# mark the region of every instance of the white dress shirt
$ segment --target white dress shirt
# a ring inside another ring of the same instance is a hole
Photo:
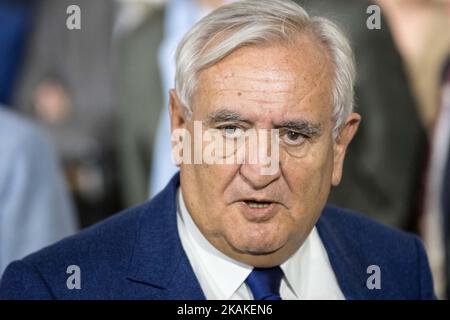
[[[177,194],[177,222],[180,239],[183,247],[206,298],[210,300],[249,300],[253,299],[252,293],[245,283],[245,279],[252,272],[253,267],[234,260],[225,255],[213,246],[202,234],[192,219],[185,205],[180,188]],[[315,226],[302,246],[286,261],[280,266],[284,274],[280,288],[280,294],[283,300],[315,299],[346,299],[341,291],[327,254]]]

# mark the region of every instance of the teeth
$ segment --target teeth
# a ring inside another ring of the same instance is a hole
[[[267,203],[262,203],[250,201],[246,201],[247,205],[251,208],[265,208],[269,206],[269,204]]]

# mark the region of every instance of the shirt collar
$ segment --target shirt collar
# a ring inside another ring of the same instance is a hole
[[[321,241],[315,225],[312,230],[299,249],[287,260],[282,264],[280,266],[283,271],[285,278],[287,284],[294,293],[299,299],[304,299],[306,293],[311,284],[311,281],[314,282],[316,273],[314,272],[316,268],[322,264],[322,257],[319,252],[321,249]]]
[[[226,299],[230,299],[246,279],[251,272],[253,267],[242,263],[227,256],[214,247],[202,234],[191,217],[187,209],[182,195],[181,188],[178,189],[178,198],[179,212],[188,232],[188,237],[190,237],[190,241],[197,253],[196,255],[202,259],[199,261],[203,266],[202,271],[208,273],[208,278],[215,283]]]

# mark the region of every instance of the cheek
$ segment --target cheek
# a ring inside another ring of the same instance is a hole
[[[224,193],[235,177],[238,171],[238,167],[233,165],[214,165],[203,164],[192,166],[196,176],[197,181],[202,186],[198,197],[203,200],[206,206],[210,207],[211,205],[218,206],[225,206]]]
[[[293,197],[292,199],[293,207],[302,208],[301,212],[310,209],[323,206],[327,199],[331,185],[331,181],[333,168],[333,155],[331,146],[327,148],[326,145],[324,148],[313,150],[306,156],[298,159],[292,158],[286,159],[283,169],[284,177],[292,190]]]
[[[226,210],[226,202],[224,198],[224,192],[238,170],[232,165],[218,165],[196,164],[194,165],[182,165],[181,170],[182,181],[186,181],[183,189],[183,193],[189,200],[188,208],[196,223],[204,234],[215,234],[223,227],[223,214]]]

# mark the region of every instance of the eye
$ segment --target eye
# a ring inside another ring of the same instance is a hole
[[[243,132],[243,130],[239,127],[235,125],[226,125],[220,128],[219,128],[222,132],[223,136],[226,138],[233,139],[239,137]]]
[[[283,136],[283,140],[289,145],[298,145],[302,144],[306,137],[304,134],[291,130],[287,130]]]

